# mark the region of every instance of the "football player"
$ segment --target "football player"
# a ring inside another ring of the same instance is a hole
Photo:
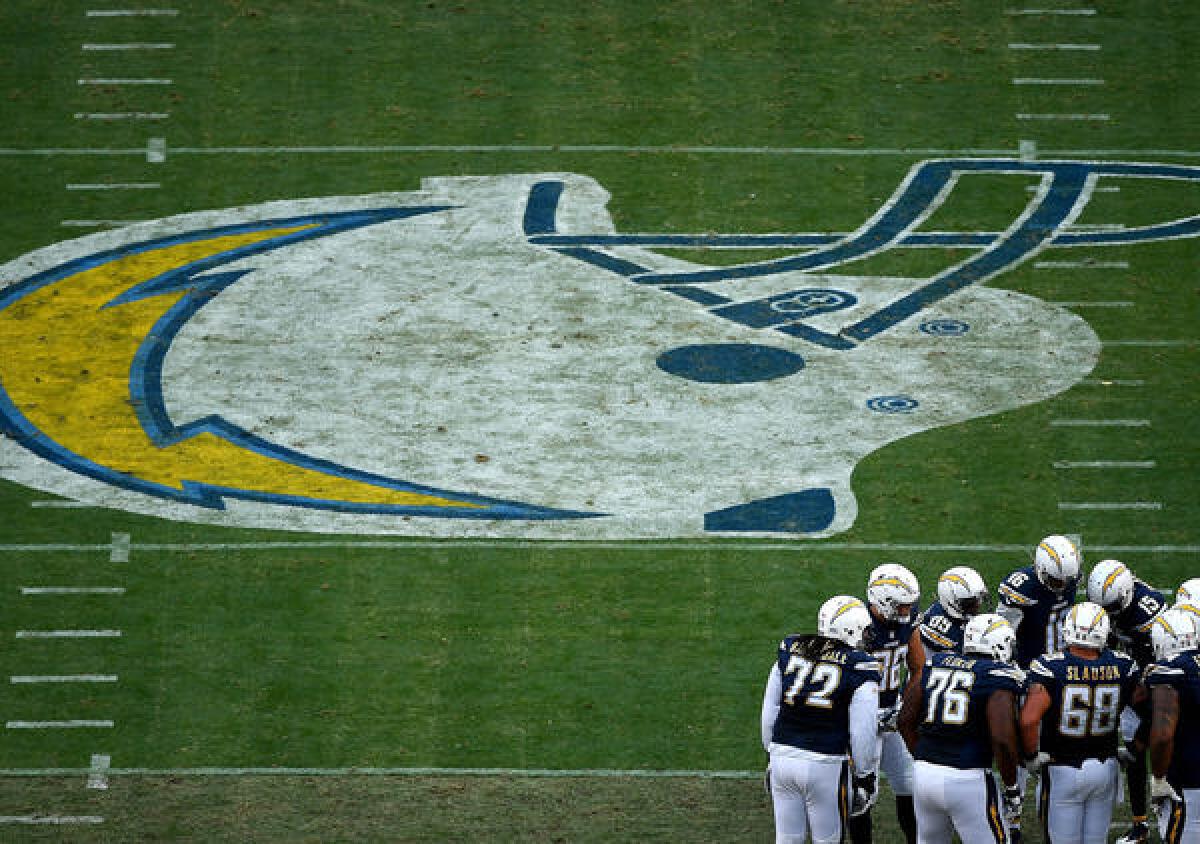
[[[1111,618],[1112,636],[1116,646],[1130,655],[1140,666],[1147,667],[1154,661],[1151,632],[1154,619],[1168,606],[1165,596],[1134,576],[1133,572],[1121,561],[1110,559],[1097,563],[1090,572],[1087,583],[1088,600],[1103,606]],[[1120,726],[1126,749],[1124,755],[1132,821],[1130,829],[1118,840],[1118,844],[1143,844],[1150,838],[1147,817],[1147,768],[1145,747],[1133,741],[1143,716],[1129,707],[1122,712]]]
[[[1028,674],[1029,690],[1021,710],[1020,725],[1025,764],[1030,773],[1041,773],[1040,812],[1047,841],[1057,844],[1089,844],[1106,840],[1118,787],[1118,728],[1120,711],[1131,702],[1138,680],[1138,666],[1130,656],[1107,649],[1111,625],[1107,612],[1098,603],[1086,602],[1074,605],[1062,623],[1062,636],[1067,650],[1034,658]]]
[[[925,651],[942,651],[961,652],[963,637],[963,629],[969,618],[986,610],[987,589],[982,577],[973,568],[958,566],[947,570],[939,577],[937,587],[938,600],[931,604],[921,616],[917,632],[910,642],[910,654],[916,653],[916,666],[923,665]]]
[[[1149,738],[1151,773],[1150,795],[1156,811],[1160,833],[1165,844],[1197,844],[1200,840],[1200,651],[1200,636],[1196,614],[1181,608],[1170,608],[1156,619],[1152,632],[1156,662],[1146,674],[1145,683],[1151,694],[1152,712]]]
[[[896,730],[903,678],[919,670],[920,662],[914,666],[914,655],[908,646],[916,627],[920,589],[918,580],[910,570],[900,564],[886,563],[875,568],[869,575],[866,593],[871,622],[866,635],[864,647],[880,662],[882,674],[879,699],[879,767],[890,783],[895,799],[898,822],[908,843],[916,841],[916,825],[912,796],[912,758]],[[849,819],[848,826],[851,839],[855,844],[869,844],[872,840],[871,814],[867,812]]]
[[[1182,583],[1176,591],[1175,606],[1185,609],[1196,614],[1200,614],[1200,578],[1192,578]]]
[[[997,611],[1011,623],[1017,635],[1016,662],[1023,669],[1027,668],[1033,659],[1042,654],[1061,651],[1060,629],[1062,618],[1074,602],[1080,568],[1080,555],[1073,542],[1064,536],[1052,535],[1042,540],[1035,550],[1034,563],[1012,572],[998,586],[999,601]]]
[[[872,620],[861,600],[850,596],[836,596],[826,601],[818,611],[817,635],[790,635],[780,643],[764,695],[761,714],[762,742],[770,757],[767,781],[773,804],[777,842],[801,843],[810,835],[814,843],[841,841],[847,813],[860,814],[870,809],[876,794],[878,700],[881,677],[879,662],[861,649],[863,637]]]
[[[997,614],[983,613],[970,618],[964,630],[962,655],[942,651],[928,656],[920,684],[903,698],[899,728],[914,758],[914,796],[919,842],[931,844],[951,841],[955,832],[964,844],[1008,842],[1008,822],[1021,814],[1021,794],[1015,785],[1019,754],[1015,703],[1023,688],[1023,672],[1010,662],[1017,637],[1010,624]],[[1004,784],[1003,793],[997,786],[992,770],[994,760]]]

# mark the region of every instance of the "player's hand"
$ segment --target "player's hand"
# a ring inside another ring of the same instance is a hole
[[[1023,792],[1017,785],[1005,787],[1003,793],[1003,811],[1006,822],[1011,828],[1020,826],[1023,803]]]
[[[1122,744],[1117,751],[1117,758],[1120,765],[1123,768],[1137,761],[1137,757],[1134,751],[1129,744]]]
[[[1031,775],[1038,776],[1045,767],[1051,760],[1050,755],[1043,751],[1037,753],[1024,759],[1022,764]]]
[[[853,776],[853,797],[850,811],[850,815],[856,817],[869,811],[876,799],[878,792],[878,787],[876,774],[873,773],[861,776]]]
[[[890,707],[884,709],[880,709],[878,715],[878,728],[880,732],[884,732],[895,731],[897,728],[900,706],[898,703]]]
[[[1180,801],[1180,796],[1164,777],[1151,776],[1150,783],[1150,798],[1156,814],[1160,819],[1166,816],[1172,811],[1173,803]]]

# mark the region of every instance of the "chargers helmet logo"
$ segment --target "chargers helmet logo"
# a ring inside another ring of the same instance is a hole
[[[1060,307],[981,284],[1049,247],[1097,246],[1196,236],[1200,216],[1137,228],[1073,229],[1101,179],[1200,179],[1200,168],[1139,164],[965,159],[920,162],[876,215],[853,234],[652,235],[616,233],[600,185],[583,175],[545,174],[429,179],[420,192],[292,202],[172,218],[58,244],[7,264],[0,296],[0,423],[5,433],[0,472],[11,480],[79,500],[177,519],[263,527],[439,536],[678,537],[720,533],[826,536],[849,528],[857,513],[849,475],[863,455],[909,434],[1044,399],[1073,385],[1093,368],[1100,345],[1086,322]],[[979,173],[1006,174],[1034,186],[1022,214],[1003,232],[945,232],[924,227],[960,179]],[[951,246],[970,249],[969,257],[925,279],[855,274],[852,262],[892,249]],[[786,257],[729,266],[702,266],[662,253],[678,247],[791,249]]]

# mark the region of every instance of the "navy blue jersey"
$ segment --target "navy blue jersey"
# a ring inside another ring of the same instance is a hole
[[[1127,655],[1104,649],[1096,659],[1086,659],[1069,652],[1048,654],[1035,658],[1030,665],[1028,683],[1042,685],[1050,696],[1051,706],[1042,719],[1039,750],[1049,753],[1055,764],[1078,766],[1087,758],[1105,760],[1116,756],[1118,747],[1120,712],[1130,701],[1140,676],[1136,662]]]
[[[872,613],[872,625],[867,629],[864,647],[880,662],[881,678],[879,708],[891,708],[897,701],[903,686],[908,648],[912,632],[917,625],[915,606],[910,621],[897,623],[879,621]]]
[[[1200,652],[1192,651],[1181,655],[1168,662],[1155,664],[1146,672],[1145,682],[1152,692],[1155,686],[1168,686],[1175,689],[1179,696],[1179,716],[1175,733],[1173,751],[1166,779],[1178,790],[1200,788]]]
[[[823,754],[843,755],[849,752],[849,710],[851,699],[859,687],[868,682],[880,683],[881,678],[879,662],[865,652],[837,643],[829,645],[813,659],[806,655],[804,645],[809,636],[792,635],[784,639],[778,650],[777,663],[782,678],[782,698],[772,734],[772,741]]]
[[[935,764],[962,769],[991,769],[993,753],[986,712],[989,697],[997,691],[1010,691],[1016,698],[1023,690],[1023,672],[1013,665],[978,656],[966,657],[946,652],[932,654],[926,662],[921,682],[923,690],[922,715],[914,758]]]
[[[1118,647],[1128,653],[1141,665],[1147,665],[1154,661],[1153,649],[1150,632],[1155,618],[1169,605],[1163,593],[1153,589],[1140,580],[1135,580],[1133,597],[1128,607],[1118,613],[1110,613],[1111,629],[1111,638]]]
[[[929,651],[939,652],[944,651],[961,653],[966,619],[958,619],[950,615],[940,602],[933,602],[920,617],[919,626],[920,636],[923,646]]]
[[[1030,565],[1009,574],[998,586],[999,605],[1021,610],[1022,618],[1016,626],[1017,642],[1015,661],[1021,668],[1027,668],[1032,660],[1041,654],[1058,652],[1062,649],[1061,632],[1061,621],[1075,601],[1077,578],[1069,580],[1061,596],[1044,586],[1037,577],[1034,566]]]

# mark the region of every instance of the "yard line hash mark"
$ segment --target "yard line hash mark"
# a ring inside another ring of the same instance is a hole
[[[50,729],[109,729],[114,727],[114,721],[108,720],[73,719],[69,720],[35,721],[12,720],[6,723],[6,729],[27,729],[31,730]]]
[[[176,45],[171,43],[132,42],[134,43],[86,43],[80,46],[83,51],[122,51],[145,50],[165,50],[174,49]]]
[[[1039,51],[1043,50],[1056,51],[1099,51],[1102,45],[1096,44],[1072,43],[1033,43],[1019,42],[1017,43],[1009,43],[1008,48],[1012,50],[1032,50]]]
[[[1157,463],[1153,460],[1131,461],[1108,460],[1094,460],[1090,461],[1055,461],[1052,466],[1057,469],[1154,469]]]
[[[124,587],[21,587],[21,595],[120,595],[126,592]]]
[[[152,190],[161,188],[161,183],[155,182],[129,182],[127,183],[74,183],[65,185],[68,191],[144,190]]]
[[[168,78],[82,78],[78,80],[78,85],[172,85],[174,81]]]
[[[71,675],[10,675],[10,683],[15,685],[30,684],[64,684],[81,683],[85,684],[96,683],[116,683],[119,679],[118,675],[106,674],[75,674]]]
[[[1082,419],[1061,418],[1050,420],[1051,427],[1150,427],[1150,420],[1146,419]]]
[[[1053,78],[1031,77],[1018,77],[1012,79],[1012,84],[1020,86],[1025,85],[1060,86],[1101,86],[1105,84],[1105,80],[1098,78]]]
[[[7,825],[45,825],[62,826],[85,825],[96,825],[104,823],[104,818],[100,816],[81,815],[77,816],[55,815],[24,815],[20,816],[0,816],[0,824]]]
[[[123,633],[118,630],[49,630],[41,631],[24,630],[16,632],[15,639],[59,639],[82,638],[120,638]]]
[[[1058,509],[1066,511],[1081,511],[1085,510],[1102,511],[1137,510],[1160,510],[1164,508],[1161,502],[1151,501],[1129,501],[1125,502],[1059,502]]]
[[[87,17],[123,17],[146,16],[175,16],[179,14],[179,9],[99,9],[89,10],[85,13]]]
[[[74,115],[75,119],[110,121],[125,120],[164,120],[169,118],[169,113],[163,112],[79,112]]]

